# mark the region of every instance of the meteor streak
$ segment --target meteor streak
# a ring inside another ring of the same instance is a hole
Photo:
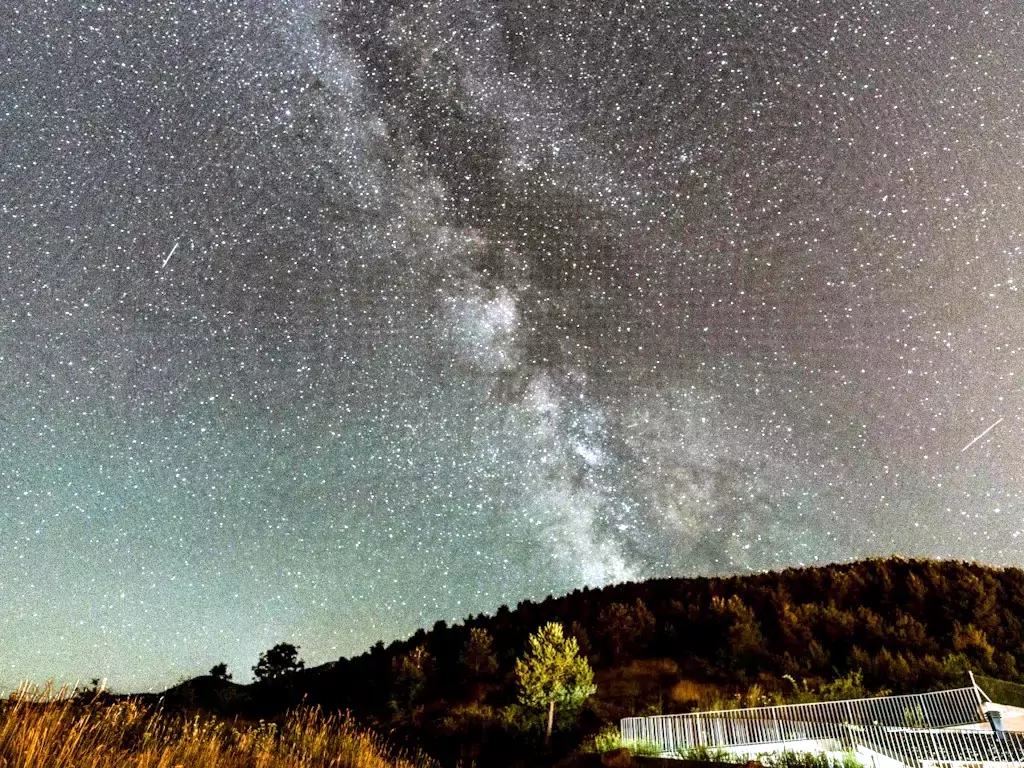
[[[977,442],[1003,421],[1005,417],[1000,417],[997,421],[992,424],[961,449],[961,452],[964,452]]]
[[[174,245],[161,266],[161,269],[165,268],[170,259],[173,255],[177,249],[180,241],[174,243]]]

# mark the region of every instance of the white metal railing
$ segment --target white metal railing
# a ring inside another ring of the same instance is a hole
[[[824,750],[848,748],[852,746],[850,725],[864,729],[916,727],[930,729],[984,722],[979,709],[979,695],[976,688],[972,686],[938,692],[824,702],[646,717],[625,718],[619,723],[623,741],[641,741],[657,744],[665,754],[699,746],[718,748],[812,740],[819,742]]]
[[[870,750],[916,768],[945,768],[987,765],[992,766],[1024,766],[1024,734],[1012,732],[971,731],[895,728],[862,728],[850,727],[850,734],[853,747]]]

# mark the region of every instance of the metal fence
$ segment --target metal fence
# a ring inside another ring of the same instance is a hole
[[[978,691],[974,686],[929,693],[812,703],[623,719],[619,725],[623,741],[642,741],[658,745],[664,754],[695,747],[724,748],[806,741],[817,741],[822,752],[853,748],[850,725],[862,729],[932,729],[983,722]]]
[[[877,728],[861,729],[850,727],[852,746],[867,749],[916,768],[962,768],[979,765],[1024,766],[1024,734],[1005,732],[891,728]]]

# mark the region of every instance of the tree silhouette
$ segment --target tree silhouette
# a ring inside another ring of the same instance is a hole
[[[232,674],[228,672],[226,663],[222,662],[214,665],[209,671],[209,675],[218,680],[223,681],[230,681],[232,678]]]
[[[280,643],[260,655],[259,662],[252,669],[254,675],[258,681],[264,681],[276,679],[303,669],[305,665],[303,661],[298,658],[298,647],[289,643]]]
[[[550,742],[556,704],[577,707],[597,690],[593,683],[593,672],[587,660],[579,656],[576,639],[564,637],[562,624],[549,622],[528,638],[529,647],[524,657],[516,660],[515,669],[518,686],[518,700],[528,707],[547,708],[548,714],[545,740]]]

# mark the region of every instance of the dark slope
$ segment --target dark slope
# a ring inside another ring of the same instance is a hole
[[[416,691],[414,705],[429,710],[433,703],[473,700],[485,694],[498,703],[512,700],[511,676],[514,659],[522,653],[527,635],[546,621],[558,621],[577,637],[598,673],[638,659],[674,660],[683,677],[722,686],[745,686],[761,678],[830,679],[859,668],[869,686],[901,690],[925,688],[962,678],[967,668],[1015,680],[1024,657],[1024,570],[992,568],[972,563],[894,558],[719,578],[663,579],[582,590],[538,603],[524,601],[513,610],[503,606],[495,615],[468,617],[464,623],[449,627],[443,622],[387,647],[379,643],[363,655],[302,671],[286,679],[247,686],[225,709],[268,716],[303,701],[328,707],[349,709],[361,716],[391,719],[397,710],[392,702],[408,695],[402,679],[402,659],[421,646],[428,652],[422,686]],[[485,628],[493,637],[498,671],[475,679],[461,659],[471,628]]]

